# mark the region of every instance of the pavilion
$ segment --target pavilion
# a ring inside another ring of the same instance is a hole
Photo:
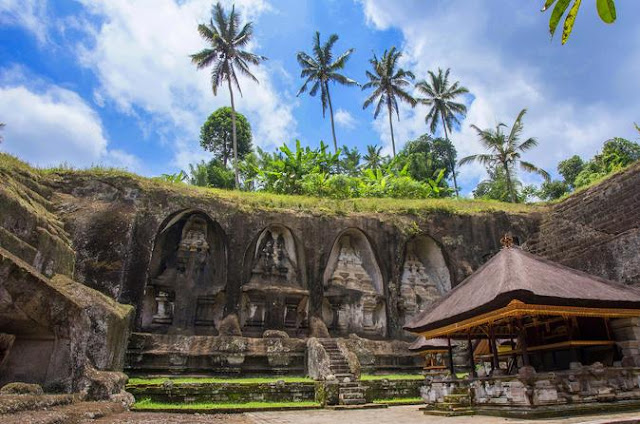
[[[428,340],[421,336],[419,336],[413,343],[409,345],[408,349],[424,357],[425,363],[423,369],[428,372],[434,373],[439,372],[443,372],[448,369],[451,374],[455,373],[453,361],[453,353],[451,343],[451,339],[446,340],[442,339],[430,339]],[[448,360],[444,360],[446,356],[448,356]]]
[[[428,404],[456,407],[450,396],[466,393],[465,399],[475,407],[500,407],[537,408],[543,406],[571,405],[589,409],[586,405],[607,401],[640,401],[640,326],[640,291],[554,263],[513,246],[510,238],[504,237],[502,249],[474,273],[404,328],[428,339],[443,339],[443,345],[451,347],[451,340],[466,341],[469,352],[469,376],[462,380],[456,378],[453,370],[444,378],[428,378],[422,394]],[[476,363],[489,359],[491,372],[481,375],[476,374]],[[488,352],[481,352],[480,345],[488,346]]]

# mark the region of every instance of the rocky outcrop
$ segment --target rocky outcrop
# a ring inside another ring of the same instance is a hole
[[[133,314],[133,307],[120,304],[98,292],[61,275],[57,275],[50,279],[39,273],[33,267],[0,247],[0,331],[13,335],[13,343],[8,347],[0,372],[0,384],[15,381],[41,384],[46,390],[63,391],[80,391],[84,386],[84,380],[93,373],[94,367],[99,370],[117,370],[122,368],[125,348],[129,333],[129,327]],[[121,381],[117,391],[122,390],[125,381]]]

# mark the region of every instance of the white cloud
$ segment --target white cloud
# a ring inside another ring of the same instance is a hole
[[[405,55],[402,65],[412,69],[418,78],[424,77],[428,71],[439,67],[452,69],[451,79],[461,81],[475,97],[462,127],[451,135],[460,157],[482,152],[475,131],[468,126],[472,123],[482,128],[493,128],[499,121],[511,126],[519,110],[525,107],[530,111],[524,119],[525,129],[523,137],[535,136],[539,141],[539,147],[525,154],[526,159],[552,172],[558,161],[574,154],[589,157],[601,147],[603,141],[630,127],[634,111],[639,109],[632,104],[622,110],[600,102],[577,102],[552,90],[542,77],[544,69],[513,57],[505,57],[503,46],[489,40],[494,11],[479,2],[464,2],[464,7],[458,2],[430,2],[410,1],[400,9],[391,2],[376,0],[360,0],[368,23],[378,29],[399,28],[403,34]],[[396,140],[406,140],[428,131],[423,120],[427,110],[420,106],[413,109],[402,106],[400,125],[394,120]],[[478,165],[462,167],[459,181],[467,194],[485,174],[484,169]],[[373,125],[387,146],[390,142],[388,120],[379,118]],[[516,15],[515,20],[527,20],[526,25],[531,24],[531,17]],[[530,182],[537,179],[523,175],[523,180]],[[640,106],[636,97],[635,106]]]
[[[0,0],[0,25],[15,25],[24,27],[33,33],[37,40],[41,43],[45,42],[47,38],[47,13],[46,2],[39,0]]]
[[[211,0],[175,2],[171,0],[111,0],[97,1],[81,0],[87,9],[103,22],[91,31],[96,33],[91,42],[81,48],[81,63],[95,72],[100,80],[100,88],[94,97],[116,105],[121,111],[137,116],[138,111],[151,114],[152,123],[145,123],[175,145],[175,165],[186,169],[189,160],[204,156],[197,141],[199,128],[209,114],[217,108],[230,104],[227,88],[221,86],[217,97],[213,97],[210,82],[210,70],[198,70],[190,62],[189,55],[207,46],[196,31],[197,25],[210,17]],[[253,126],[254,142],[263,147],[288,141],[294,134],[296,125],[292,112],[292,102],[278,93],[273,84],[273,75],[281,72],[276,64],[273,70],[268,63],[252,68],[260,83],[259,85],[243,77],[240,82],[243,92],[243,98],[235,93],[236,109],[246,115]],[[270,8],[266,0],[241,0],[234,3],[246,19],[255,19]]]
[[[4,141],[0,146],[2,150],[20,157],[38,166],[53,166],[65,163],[74,167],[79,167],[100,164],[127,168],[133,170],[140,170],[139,162],[134,156],[119,150],[110,150],[99,117],[83,99],[74,92],[54,85],[44,85],[40,83],[37,89],[21,84],[6,83],[0,84],[0,115],[7,126],[3,129]]]
[[[347,129],[352,129],[356,127],[357,122],[353,116],[347,111],[341,108],[338,108],[335,114],[334,118],[337,124]]]

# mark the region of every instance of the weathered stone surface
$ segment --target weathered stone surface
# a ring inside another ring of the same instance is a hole
[[[242,336],[242,333],[238,317],[236,314],[230,314],[223,318],[219,325],[218,330],[219,334],[223,336],[233,336],[238,337]]]
[[[640,186],[640,164],[635,164],[628,169],[553,206],[549,214],[544,216],[538,233],[526,243],[533,253],[539,254],[559,263],[611,280],[633,285],[640,285],[640,256],[638,252],[640,245],[640,196],[637,191]]]
[[[289,334],[283,331],[277,330],[267,330],[263,333],[262,337],[265,338],[283,338],[285,339],[290,338]]]
[[[3,362],[0,371],[0,383],[19,381],[42,384],[47,390],[64,391],[78,391],[89,366],[104,370],[122,368],[124,356],[124,347],[128,338],[129,326],[132,318],[133,308],[120,304],[100,293],[59,274],[50,280],[15,256],[0,247],[0,331],[15,336],[7,358]]]
[[[0,390],[0,395],[41,395],[44,393],[42,387],[37,384],[33,384],[18,382],[14,382],[4,385]]]
[[[326,380],[333,376],[330,366],[330,361],[329,356],[324,347],[317,338],[309,338],[307,341],[307,375],[315,380]]]
[[[330,338],[329,332],[327,328],[325,323],[320,318],[316,317],[311,317],[310,322],[310,332],[309,337],[320,338]]]

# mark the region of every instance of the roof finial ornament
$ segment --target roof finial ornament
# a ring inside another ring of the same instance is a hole
[[[512,248],[514,243],[513,237],[511,233],[510,232],[506,232],[502,238],[501,237],[500,242],[503,248]]]

